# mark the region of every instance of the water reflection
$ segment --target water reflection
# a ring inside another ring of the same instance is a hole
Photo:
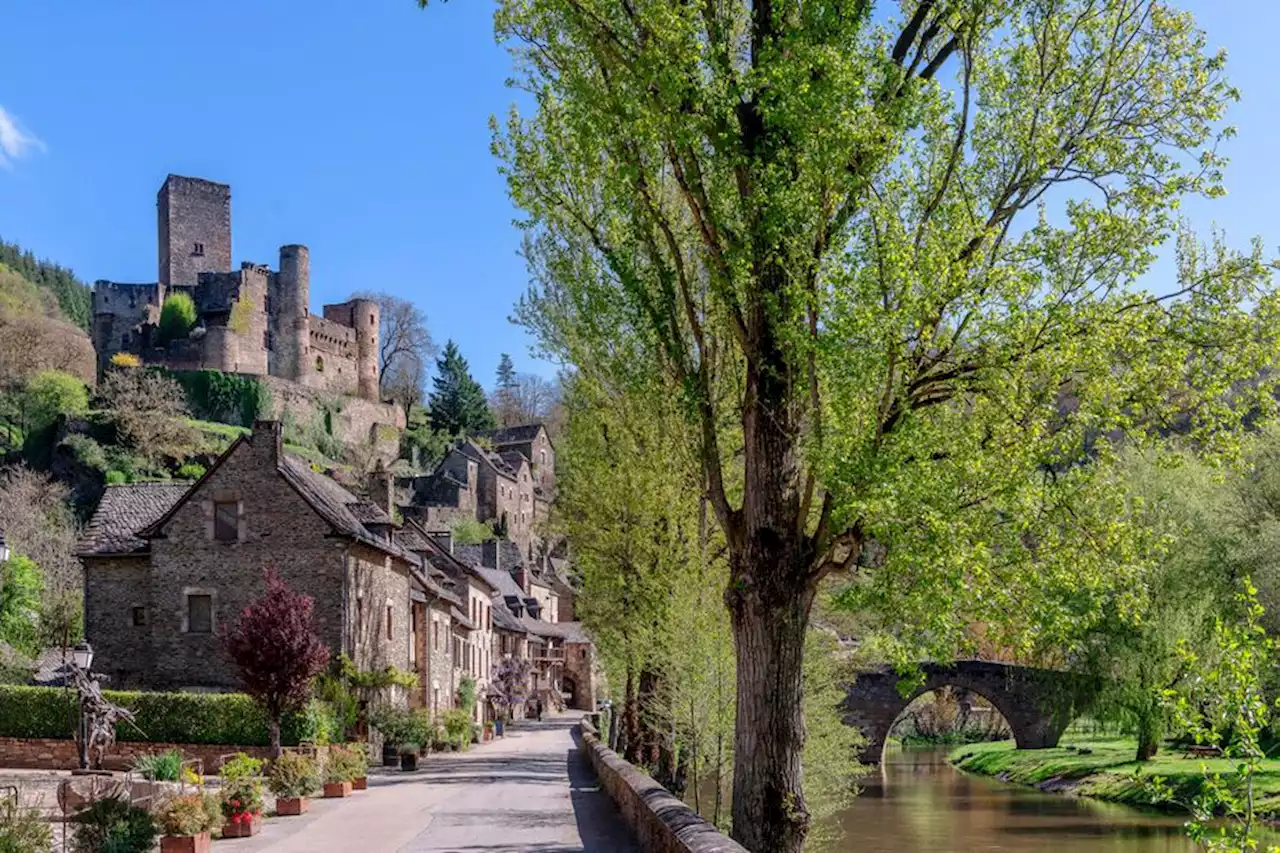
[[[1196,849],[1184,835],[1182,818],[1045,793],[957,772],[946,763],[946,751],[889,749],[881,772],[862,781],[863,792],[836,819],[845,833],[841,841],[826,846],[822,853],[972,853],[979,850],[1005,853],[1190,853]]]

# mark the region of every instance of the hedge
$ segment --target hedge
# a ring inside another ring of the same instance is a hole
[[[108,690],[103,693],[108,700],[134,711],[136,727],[127,723],[117,724],[117,736],[120,741],[269,746],[269,734],[265,715],[245,694],[117,691]],[[37,738],[69,738],[74,724],[75,693],[61,688],[0,685],[0,737]],[[296,744],[301,738],[314,739],[315,715],[314,711],[286,716],[282,726],[282,741],[287,745]]]

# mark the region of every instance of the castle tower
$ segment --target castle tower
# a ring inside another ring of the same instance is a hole
[[[161,301],[169,287],[195,287],[200,272],[231,272],[230,186],[201,179],[169,174],[158,193],[158,276]]]
[[[275,293],[272,301],[270,321],[275,368],[269,371],[274,375],[300,382],[304,374],[309,348],[309,255],[307,247],[297,244],[281,246],[279,256],[279,270],[275,280]]]
[[[377,302],[369,299],[354,299],[349,303],[351,307],[351,324],[355,331],[357,350],[356,356],[358,379],[358,393],[361,398],[375,402],[380,401],[379,374],[379,355],[378,336],[380,325],[380,310]]]

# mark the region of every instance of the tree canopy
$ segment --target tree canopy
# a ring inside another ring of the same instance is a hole
[[[158,326],[161,342],[166,344],[173,341],[185,339],[197,323],[197,311],[192,297],[184,292],[174,292],[167,296],[162,307]]]
[[[496,13],[497,34],[513,46],[516,86],[533,94],[531,113],[516,108],[495,134],[513,200],[523,211],[533,286],[518,315],[551,355],[610,388],[652,381],[681,401],[732,567],[727,589],[738,652],[733,834],[746,848],[797,853],[810,825],[801,786],[803,639],[817,584],[834,571],[855,582],[846,607],[891,600],[915,633],[903,638],[941,651],[963,641],[973,620],[1063,630],[1074,615],[1066,581],[1122,583],[1132,549],[1105,509],[1115,497],[1098,477],[1118,442],[1157,443],[1172,429],[1216,450],[1247,413],[1273,410],[1266,370],[1275,349],[1277,306],[1259,245],[1241,252],[1178,230],[1177,207],[1186,196],[1221,194],[1225,108],[1238,96],[1192,17],[1158,0],[836,1],[805,6],[765,0],[696,5],[663,0],[504,0]],[[1143,288],[1161,246],[1177,238],[1178,279]]]
[[[483,389],[470,374],[468,365],[453,341],[449,340],[436,364],[436,375],[433,379],[433,390],[429,398],[429,411],[430,423],[433,430],[451,435],[473,435],[483,433],[493,429],[494,421]]]

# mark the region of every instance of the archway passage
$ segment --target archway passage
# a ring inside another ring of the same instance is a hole
[[[948,686],[969,691],[987,700],[1007,721],[1019,749],[1055,748],[1072,717],[1072,675],[1063,672],[992,662],[971,660],[947,664],[927,663],[920,665],[925,679],[904,694],[900,688],[903,680],[892,668],[887,667],[858,673],[842,707],[846,724],[857,726],[867,739],[860,759],[865,763],[879,763],[893,725],[905,708],[918,696]]]

